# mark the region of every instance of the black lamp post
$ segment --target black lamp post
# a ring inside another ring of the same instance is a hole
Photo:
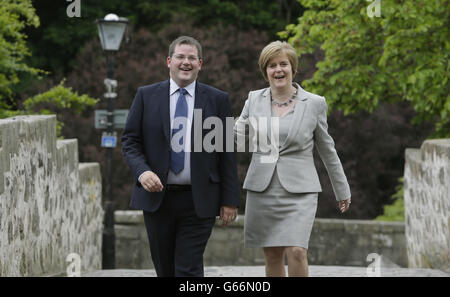
[[[115,243],[114,220],[114,202],[112,190],[112,155],[116,142],[114,130],[114,114],[113,99],[118,96],[114,91],[117,86],[117,81],[113,80],[114,72],[114,54],[119,50],[128,22],[127,18],[120,18],[114,14],[107,14],[104,19],[97,19],[96,21],[102,48],[105,51],[107,60],[107,78],[104,82],[108,91],[104,95],[108,101],[107,112],[107,130],[106,135],[114,138],[104,146],[102,140],[102,146],[106,147],[106,167],[107,175],[105,209],[105,224],[103,234],[102,259],[102,269],[115,269]]]

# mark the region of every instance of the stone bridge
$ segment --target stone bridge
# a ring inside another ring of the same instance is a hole
[[[80,268],[82,276],[155,276],[150,258],[147,239],[140,211],[116,211],[116,270],[101,270],[103,220],[101,176],[99,163],[78,163],[78,144],[76,139],[56,140],[56,116],[23,116],[0,120],[0,276],[65,276],[75,264]],[[403,276],[449,276],[450,270],[449,258],[450,156],[450,139],[425,141],[421,149],[407,149],[406,154],[405,177],[405,222],[384,222],[349,220],[316,219],[311,237],[309,253],[310,276],[376,276]],[[243,216],[225,230],[217,223],[205,253],[206,276],[264,276],[264,263],[261,249],[243,249]]]

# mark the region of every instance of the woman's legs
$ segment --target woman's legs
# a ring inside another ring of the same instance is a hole
[[[307,277],[308,275],[307,249],[300,247],[286,247],[286,253],[288,261],[288,275],[291,277]]]
[[[307,249],[300,247],[265,247],[263,249],[265,257],[266,267],[266,277],[282,277],[286,276],[284,261],[284,256],[286,253],[288,265],[288,275],[291,277],[307,277],[309,272],[308,269],[307,253]]]
[[[264,247],[263,249],[265,257],[265,261],[266,277],[282,277],[286,276],[284,260],[285,251],[286,247]]]

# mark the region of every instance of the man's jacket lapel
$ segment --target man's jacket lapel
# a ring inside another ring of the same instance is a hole
[[[168,144],[170,144],[170,138],[171,140],[170,133],[170,96],[169,91],[170,89],[169,84],[169,80],[168,80],[161,83],[157,91],[156,97],[158,101],[159,105],[159,111],[165,136]]]

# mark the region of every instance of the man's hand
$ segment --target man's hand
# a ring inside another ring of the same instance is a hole
[[[150,192],[161,192],[163,188],[163,187],[159,178],[156,174],[151,171],[145,171],[140,177],[139,181],[144,188],[146,190]]]
[[[237,207],[233,206],[222,206],[220,210],[220,217],[222,221],[222,226],[226,226],[230,223],[236,219],[237,215]]]
[[[343,200],[339,201],[339,208],[341,212],[342,213],[343,213],[348,210],[351,203],[351,199],[346,199],[348,200]]]

